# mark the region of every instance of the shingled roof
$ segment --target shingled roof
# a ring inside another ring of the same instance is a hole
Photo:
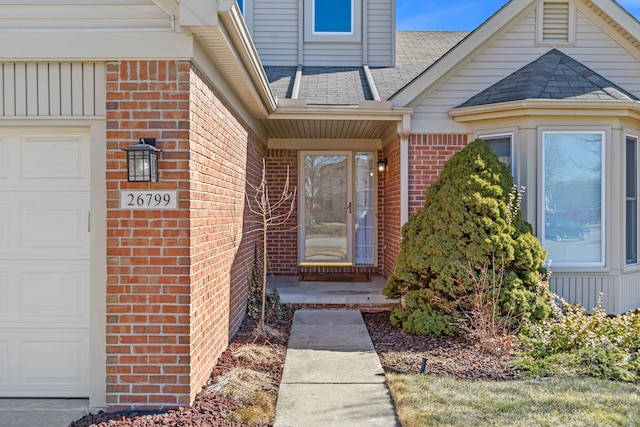
[[[459,108],[530,99],[550,99],[554,100],[567,99],[590,100],[629,100],[638,101],[636,97],[572,58],[556,49],[552,49],[544,55],[454,108]]]
[[[434,31],[405,31],[396,33],[396,67],[371,68],[371,73],[381,100],[386,100],[419,75],[469,34],[468,32]],[[362,100],[373,100],[372,92],[367,81],[362,67],[332,67],[304,66],[302,70],[302,75],[298,97],[306,100],[308,104],[327,105],[356,105]],[[296,67],[288,66],[264,66],[273,93],[280,98],[291,98],[295,79]]]

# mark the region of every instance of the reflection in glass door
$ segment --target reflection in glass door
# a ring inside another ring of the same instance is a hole
[[[375,181],[375,156],[373,152],[301,152],[300,169],[302,173],[300,187],[305,190],[300,192],[300,265],[374,265],[375,261],[376,234],[375,205],[377,193]]]
[[[323,152],[309,153],[301,153],[301,168],[304,172],[301,195],[301,207],[304,213],[301,219],[301,264],[352,265],[352,253],[349,236],[352,229],[352,213],[354,208],[351,198],[351,152]]]

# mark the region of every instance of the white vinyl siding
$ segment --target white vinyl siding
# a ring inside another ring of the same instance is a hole
[[[94,29],[117,28],[121,29],[130,28],[163,28],[170,29],[173,25],[173,18],[156,5],[152,0],[137,0],[119,1],[107,0],[52,2],[44,2],[40,0],[24,0],[8,4],[4,1],[0,6],[0,29]]]
[[[0,117],[56,117],[105,116],[104,71],[104,65],[99,63],[17,62],[0,63]]]
[[[458,105],[548,52],[550,48],[546,46],[536,46],[536,12],[532,11],[484,49],[481,53],[474,57],[470,56],[469,62],[459,69],[453,71],[443,83],[426,95],[424,100],[414,108],[415,113],[412,120],[412,127],[417,126],[417,132],[423,131],[436,132],[440,131],[432,126],[439,121],[448,127],[442,131],[451,131],[448,110]],[[640,61],[629,54],[628,50],[597,25],[587,16],[578,10],[576,41],[574,45],[561,47],[561,51],[635,95],[640,97],[640,79],[637,78]],[[431,122],[429,126],[419,123],[427,120]]]
[[[300,2],[296,0],[283,0],[276,2],[265,0],[254,0],[253,27],[253,37],[256,48],[260,55],[261,62],[266,66],[294,66],[299,64],[298,57],[299,28],[302,24],[299,20],[299,12]]]
[[[266,66],[295,66],[301,62],[307,66],[360,66],[366,63],[371,66],[389,66],[394,64],[395,44],[393,1],[386,0],[355,1],[356,10],[354,14],[357,18],[354,34],[347,39],[340,35],[318,35],[305,40],[305,23],[311,24],[310,17],[304,18],[302,11],[305,0],[282,0],[275,2],[271,0],[253,0],[252,22],[250,30],[262,63]],[[361,26],[362,14],[366,17],[366,33]],[[362,51],[367,44],[368,57]],[[248,2],[244,7],[251,7]],[[246,16],[250,11],[245,11]],[[363,7],[369,8],[363,11]],[[365,35],[367,40],[363,41]]]
[[[368,53],[367,64],[372,67],[385,67],[394,65],[395,61],[394,54],[395,35],[394,14],[391,3],[387,0],[368,0],[368,20],[367,18],[368,32],[367,36],[368,44]]]

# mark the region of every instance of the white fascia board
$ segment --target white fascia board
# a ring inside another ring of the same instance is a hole
[[[218,25],[218,2],[214,0],[180,0],[179,17],[179,25],[182,27],[209,27]]]
[[[346,147],[353,150],[378,150],[382,149],[382,141],[379,139],[342,139],[310,138],[306,139],[294,138],[269,138],[268,143],[269,149],[286,149],[309,150],[318,149],[319,146],[324,150],[340,150]]]
[[[152,0],[155,4],[163,10],[168,16],[178,17],[180,13],[180,6],[176,0]]]
[[[155,31],[136,31],[0,31],[0,56],[4,61],[21,60],[110,60],[133,59],[186,59],[191,58],[193,49],[193,39],[182,33],[178,33],[171,30]]]
[[[635,38],[640,40],[640,22],[623,7],[615,1],[609,0],[591,0],[595,5],[602,10]]]
[[[228,37],[231,42],[241,61],[266,106],[267,110],[274,111],[276,107],[276,99],[273,93],[267,76],[247,27],[237,4],[236,0],[223,0],[219,2],[219,17]]]
[[[221,69],[219,64],[211,54],[209,50],[199,42],[195,44],[193,61],[219,91],[234,107],[237,112],[263,141],[267,140],[267,133],[263,126],[254,117],[267,116],[261,103],[254,109],[248,106],[248,102],[252,101],[251,105],[255,106],[259,101],[259,97],[255,94],[249,95],[250,89],[246,88],[243,92],[237,85],[229,81],[228,77],[229,69]]]
[[[399,107],[413,107],[419,103],[432,85],[463,63],[469,60],[475,50],[499,34],[501,30],[511,23],[526,10],[535,7],[537,0],[511,0],[497,12],[443,56],[409,84],[392,97],[393,105]]]
[[[451,109],[448,113],[456,122],[460,123],[511,117],[559,115],[568,117],[591,116],[608,116],[640,118],[640,102],[632,101],[572,100],[534,100],[515,101],[470,107]]]
[[[359,120],[402,121],[405,115],[411,114],[414,110],[401,108],[392,109],[386,108],[386,103],[384,108],[378,109],[353,105],[346,106],[328,105],[316,105],[280,107],[269,117],[273,119],[306,119],[329,120]]]

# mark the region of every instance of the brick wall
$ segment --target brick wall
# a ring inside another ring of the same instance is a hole
[[[280,227],[273,227],[268,238],[269,273],[276,275],[295,275],[297,271],[298,225],[298,194],[296,194],[296,200],[294,204],[294,211],[291,215],[287,224]],[[298,185],[298,150],[284,149],[269,149],[267,157],[267,168],[268,174],[267,178],[270,190],[270,194],[273,200],[278,199],[282,193],[288,167],[289,169],[289,184],[291,190]],[[280,209],[279,214],[285,214],[290,205],[287,204]],[[295,191],[301,191],[298,187]]]
[[[449,159],[467,145],[467,135],[462,135],[425,134],[423,135],[411,135],[409,143],[409,214],[412,215],[424,206],[425,199],[424,195],[429,186],[435,182],[438,178],[442,169]]]
[[[409,215],[414,214],[424,206],[426,190],[437,180],[446,162],[467,144],[467,135],[423,134],[425,135],[411,135],[409,141]],[[388,158],[387,173],[384,184],[384,252],[384,273],[387,277],[392,274],[394,264],[400,250],[401,235],[400,212],[400,162],[400,141],[396,140],[386,146],[384,156]]]
[[[263,146],[247,129],[210,85],[188,61],[126,61],[107,64],[107,320],[107,403],[111,409],[170,407],[189,404],[204,383],[216,361],[240,323],[244,312],[245,266],[252,256],[253,239],[244,237],[246,171],[255,180],[258,159],[264,155]],[[155,137],[162,152],[159,160],[160,178],[159,183],[128,183],[123,148],[137,142],[140,137]],[[133,211],[119,208],[119,192],[123,189],[177,190],[179,210]]]
[[[388,160],[386,173],[382,184],[384,194],[383,205],[384,215],[380,232],[384,235],[382,240],[383,244],[382,248],[384,253],[384,273],[385,277],[389,277],[393,271],[394,264],[399,252],[401,237],[400,210],[401,205],[400,184],[400,141],[398,139],[387,145],[384,150],[384,155]]]

